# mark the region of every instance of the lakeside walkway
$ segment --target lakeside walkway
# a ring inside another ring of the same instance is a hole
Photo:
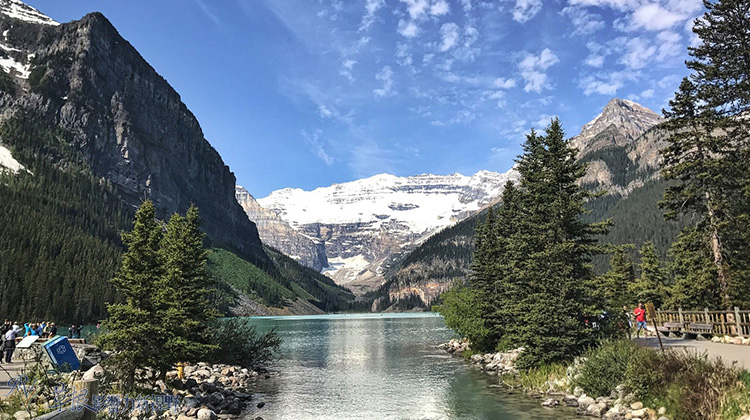
[[[693,339],[687,339],[666,337],[662,337],[662,341],[665,348],[687,349],[689,352],[706,353],[713,358],[720,358],[729,363],[736,362],[738,367],[750,370],[750,346],[719,343],[715,343],[710,341],[701,341]],[[656,337],[632,339],[640,346],[658,349],[659,343]]]
[[[11,389],[8,383],[11,377],[17,377],[19,376],[24,365],[24,361],[13,361],[11,364],[5,363],[0,364],[0,399],[3,399],[7,397]]]

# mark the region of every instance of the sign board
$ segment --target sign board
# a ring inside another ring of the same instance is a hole
[[[68,372],[80,369],[80,363],[74,351],[67,338],[68,337],[56,336],[49,340],[43,345],[53,364],[57,366],[64,372]]]
[[[653,303],[652,302],[648,302],[645,306],[646,312],[648,318],[654,320],[656,319],[656,311]]]
[[[38,336],[26,336],[16,346],[16,348],[30,348],[32,344],[36,342],[40,337]]]

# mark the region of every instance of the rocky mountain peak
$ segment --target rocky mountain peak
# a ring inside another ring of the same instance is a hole
[[[633,101],[615,98],[609,101],[604,107],[602,112],[591,121],[583,126],[580,134],[571,139],[573,146],[579,149],[580,157],[612,144],[608,141],[603,141],[601,134],[606,133],[610,134],[609,139],[613,138],[617,146],[624,146],[628,143],[633,141],[658,124],[662,121],[662,117],[653,111]]]

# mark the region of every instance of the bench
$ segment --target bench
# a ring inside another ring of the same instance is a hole
[[[713,324],[691,323],[688,328],[690,333],[698,335],[711,335],[713,331]]]
[[[669,322],[665,322],[662,326],[656,328],[661,332],[664,333],[665,336],[669,336],[670,333],[678,333],[682,332],[683,327],[682,323]]]

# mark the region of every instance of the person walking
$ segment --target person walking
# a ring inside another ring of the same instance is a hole
[[[633,313],[637,326],[636,337],[639,338],[640,332],[643,328],[645,338],[647,333],[646,326],[646,312],[644,308],[643,309],[643,304],[639,302],[637,308],[634,309]]]
[[[6,332],[3,338],[4,338],[4,343],[3,348],[5,355],[5,363],[11,363],[12,355],[15,349],[15,342],[17,334],[17,329],[11,329]]]

